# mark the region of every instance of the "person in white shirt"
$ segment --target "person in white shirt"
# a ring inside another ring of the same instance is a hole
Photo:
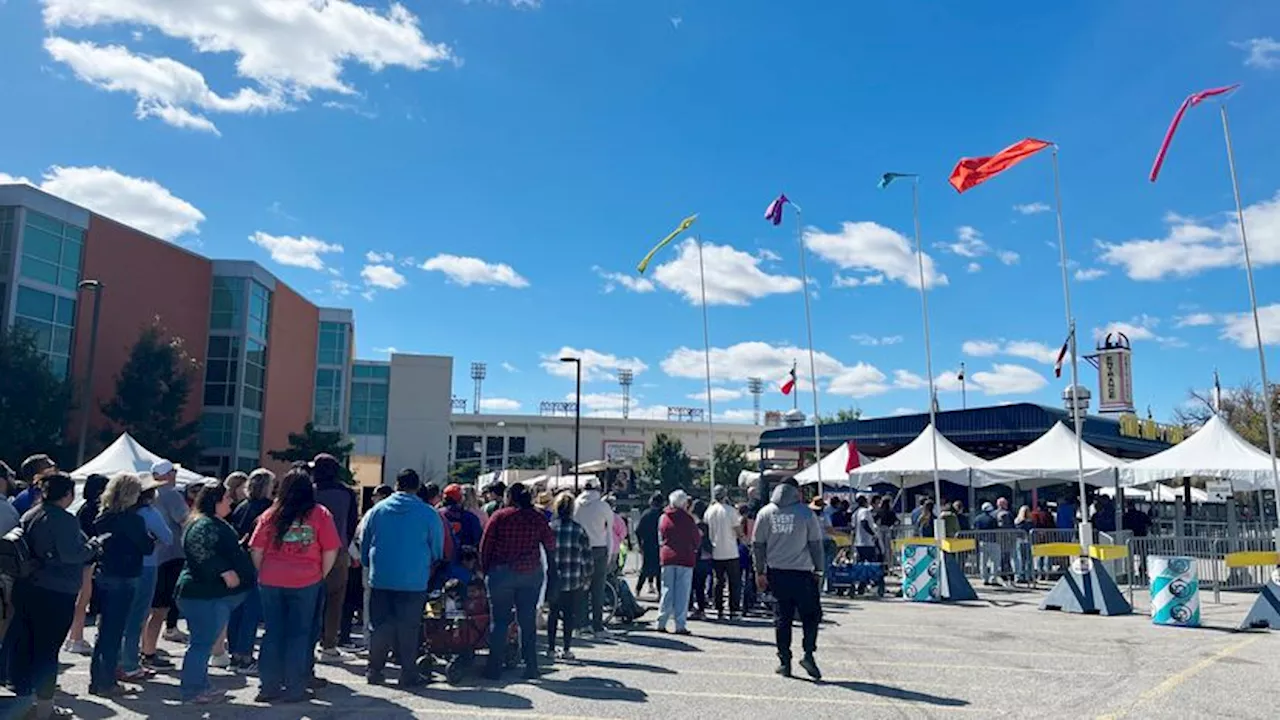
[[[739,543],[742,538],[742,527],[738,511],[727,500],[727,491],[723,485],[715,485],[712,492],[714,502],[703,516],[711,543],[714,575],[714,600],[718,619],[724,619],[724,593],[727,580],[729,595],[729,620],[736,620],[739,614],[741,591],[741,574],[739,570]]]
[[[878,529],[866,496],[860,494],[856,499],[856,510],[852,518],[854,529],[854,543],[856,558],[859,563],[878,563],[883,562],[884,554],[878,546]],[[859,583],[855,590],[859,595],[866,590],[866,583]],[[882,595],[884,590],[884,579],[881,573],[878,585]]]
[[[603,595],[609,563],[609,553],[612,535],[614,512],[601,497],[598,481],[593,478],[586,480],[583,491],[576,500],[573,519],[585,530],[590,541],[593,558],[593,571],[589,587],[590,595],[591,626],[590,631],[597,636],[609,635],[603,623]]]

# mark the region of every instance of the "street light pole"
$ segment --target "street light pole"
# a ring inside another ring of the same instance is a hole
[[[508,434],[505,421],[500,421],[496,424],[502,431],[501,473],[504,477],[507,467],[509,455],[508,454]]]
[[[86,373],[84,388],[84,394],[82,399],[83,409],[79,431],[76,466],[80,467],[84,464],[88,429],[93,400],[94,369],[100,313],[100,302],[103,285],[99,280],[83,280],[78,285],[78,289],[92,291],[94,299]]]
[[[579,491],[580,444],[581,430],[581,393],[582,371],[581,359],[574,357],[562,357],[560,362],[570,362],[576,365],[576,381],[574,438],[574,484],[575,494]]]

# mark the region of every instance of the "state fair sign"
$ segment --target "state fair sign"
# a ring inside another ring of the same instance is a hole
[[[644,441],[604,440],[602,453],[605,461],[610,464],[634,466],[638,466],[644,455]]]
[[[1099,375],[1099,409],[1103,411],[1131,411],[1133,407],[1133,399],[1131,353],[1127,348],[1102,349],[1097,356]]]

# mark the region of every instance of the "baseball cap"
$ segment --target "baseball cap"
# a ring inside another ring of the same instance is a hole
[[[981,507],[982,511],[989,512],[995,509],[991,502],[984,502]]]
[[[145,492],[149,490],[156,489],[165,486],[164,482],[157,479],[154,475],[144,474],[141,479],[141,492]]]
[[[458,503],[462,502],[463,492],[461,485],[454,483],[445,487],[443,493],[445,498],[454,502]]]
[[[168,474],[175,471],[175,465],[170,461],[166,459],[162,459],[153,463],[151,470],[152,475],[157,478]]]

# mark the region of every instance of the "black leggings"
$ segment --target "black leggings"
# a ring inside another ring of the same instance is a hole
[[[548,650],[554,650],[557,632],[557,622],[563,622],[563,647],[565,651],[569,651],[574,627],[574,611],[581,599],[583,590],[560,591],[551,604],[547,627],[548,641]]]

